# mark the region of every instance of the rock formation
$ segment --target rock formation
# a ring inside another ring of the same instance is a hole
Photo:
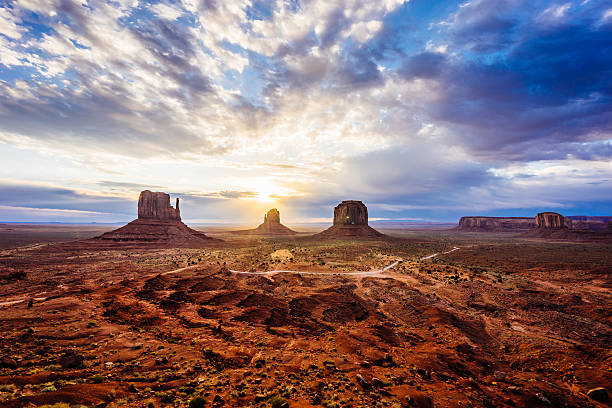
[[[543,212],[537,214],[535,218],[535,223],[537,228],[550,229],[561,229],[565,227],[564,218],[561,214],[553,212]]]
[[[170,205],[170,196],[162,192],[153,192],[146,190],[141,192],[138,202],[138,218],[124,226],[120,228],[106,233],[94,240],[108,243],[141,244],[158,244],[178,246],[199,246],[218,240],[211,238],[200,232],[190,228],[181,221],[178,197],[176,201],[176,209]]]
[[[376,238],[385,236],[368,225],[368,216],[367,207],[361,201],[349,200],[347,201],[342,201],[339,205],[334,208],[334,219],[332,227],[322,232],[315,235],[315,237],[322,238]]]
[[[333,225],[368,225],[368,216],[367,207],[360,201],[355,201],[351,200],[349,201],[344,201],[334,208],[334,216]]]
[[[146,190],[140,193],[138,204],[138,219],[145,219],[176,220],[181,220],[179,206],[179,198],[176,199],[176,208],[173,208],[170,204],[170,197],[168,194],[161,192],[153,192]]]
[[[276,223],[280,223],[280,214],[278,210],[279,209],[274,208],[270,210],[269,210],[265,216],[264,214],[264,224],[269,223],[273,224]]]
[[[461,217],[459,224],[456,230],[465,231],[478,231],[497,232],[526,231],[536,226],[533,217],[494,217],[472,216],[467,216],[465,217]]]
[[[608,216],[568,216],[564,218],[565,226],[570,229],[579,230],[586,230],[593,231],[606,230],[610,222],[612,222],[612,217]]]
[[[237,231],[234,233],[253,235],[294,235],[298,233],[294,231],[285,226],[280,223],[280,214],[277,208],[273,208],[267,212],[264,216],[264,222],[256,228],[252,230]]]

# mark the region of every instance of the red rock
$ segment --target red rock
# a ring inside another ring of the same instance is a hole
[[[176,209],[170,205],[170,196],[162,192],[153,192],[146,190],[140,193],[138,204],[138,218],[124,226],[120,228],[106,233],[94,239],[94,241],[119,244],[159,244],[177,246],[200,246],[219,240],[208,237],[204,233],[191,229],[181,221],[178,197],[176,201]]]
[[[267,212],[267,213],[264,217],[264,222],[254,229],[253,230],[237,231],[234,233],[253,235],[294,235],[298,233],[285,226],[280,223],[280,214],[277,208],[273,208]]]
[[[533,217],[494,217],[472,216],[468,216],[464,217],[461,217],[458,227],[455,229],[462,231],[488,231],[492,232],[505,231],[525,231],[534,227],[535,223]]]
[[[141,219],[151,219],[149,218],[167,220],[181,220],[179,206],[179,198],[176,199],[176,208],[173,208],[170,204],[170,197],[168,194],[161,192],[153,192],[146,190],[140,193],[138,204],[138,218]]]
[[[537,214],[535,218],[535,223],[537,228],[554,229],[560,229],[565,227],[564,218],[561,214],[553,212],[543,212]]]
[[[383,237],[384,235],[372,228],[368,226],[368,216],[367,207],[360,201],[348,200],[342,202],[334,208],[334,221],[332,227],[320,233],[315,235],[315,237],[322,238],[374,238]]]
[[[368,216],[367,207],[360,201],[348,200],[350,201],[344,201],[334,208],[334,216],[333,225],[368,225]]]

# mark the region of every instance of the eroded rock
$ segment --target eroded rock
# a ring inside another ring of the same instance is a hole
[[[147,219],[151,218],[165,220],[181,220],[179,206],[179,198],[176,199],[176,208],[173,208],[170,204],[170,197],[168,194],[161,192],[153,192],[146,190],[140,193],[138,204],[138,219]]]
[[[560,229],[565,227],[564,218],[561,214],[553,212],[543,212],[537,214],[535,218],[535,223],[537,228],[552,229]]]

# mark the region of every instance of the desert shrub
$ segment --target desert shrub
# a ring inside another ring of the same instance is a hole
[[[12,393],[15,392],[16,388],[17,387],[13,384],[3,384],[1,385],[0,386],[0,392],[8,393]]]
[[[282,397],[277,395],[271,398],[270,403],[272,408],[281,408],[288,407],[288,403],[287,400]]]
[[[46,387],[45,387],[40,391],[44,392],[52,392],[57,391],[57,389],[54,385],[50,385]]]
[[[101,374],[96,374],[90,377],[90,381],[93,383],[98,384],[103,382],[104,378]]]
[[[206,399],[200,396],[195,396],[197,397],[192,398],[190,402],[189,403],[189,408],[202,408],[206,407]]]

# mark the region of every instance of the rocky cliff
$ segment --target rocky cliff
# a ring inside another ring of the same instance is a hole
[[[275,207],[267,212],[264,216],[264,222],[254,229],[250,230],[236,231],[235,233],[241,234],[254,235],[294,235],[298,233],[285,226],[280,222],[280,212]]]
[[[342,201],[339,205],[334,208],[334,214],[333,225],[368,225],[368,214],[367,207],[360,201],[349,200],[347,201]]]
[[[264,224],[267,223],[280,223],[280,213],[277,208],[272,208],[274,209],[269,210],[265,216],[264,214]]]
[[[554,212],[544,212],[536,214],[535,221],[536,228],[551,229],[560,229],[565,228],[564,218],[561,214]]]
[[[384,235],[372,228],[368,226],[368,214],[367,207],[360,201],[349,200],[343,201],[334,208],[334,218],[332,227],[320,233],[315,235],[315,237],[322,238],[372,238],[383,237]]]
[[[462,231],[477,231],[500,232],[523,231],[529,230],[535,226],[534,218],[530,217],[495,217],[473,216],[465,216],[460,219],[458,227],[455,229]]]
[[[176,208],[173,208],[170,204],[170,197],[168,194],[161,192],[153,192],[146,190],[140,193],[138,204],[138,219],[145,219],[176,220],[181,220],[179,205],[179,198],[176,199]]]

